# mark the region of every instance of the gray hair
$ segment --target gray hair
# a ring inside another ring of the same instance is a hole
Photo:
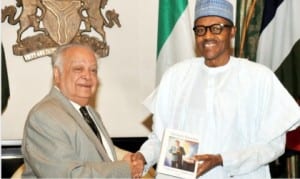
[[[53,52],[52,59],[52,66],[53,68],[57,67],[58,68],[60,72],[62,72],[63,64],[63,56],[67,49],[68,50],[70,48],[75,47],[79,47],[88,49],[94,52],[94,50],[90,47],[86,45],[74,43],[70,43],[70,44],[63,45],[58,47],[54,53]],[[98,56],[95,52],[94,55],[95,53],[95,57],[97,60]]]

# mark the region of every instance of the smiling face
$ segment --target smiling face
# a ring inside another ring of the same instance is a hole
[[[234,37],[235,33],[235,27],[225,27],[227,28],[223,28],[222,32],[219,34],[215,34],[211,33],[209,29],[207,29],[206,35],[200,36],[195,35],[195,37],[197,49],[200,53],[205,59],[205,64],[208,66],[213,67],[222,66],[226,64],[229,60],[230,55],[231,51],[231,39]],[[229,21],[223,18],[215,16],[209,16],[205,17],[201,17],[195,21],[195,26],[209,26],[215,24],[221,24],[230,25]]]
[[[73,101],[82,106],[87,105],[92,96],[95,94],[98,85],[97,70],[97,64],[95,55],[93,51],[87,48],[79,46],[74,46],[65,50],[61,56],[62,64],[61,68],[57,67],[54,67],[54,81],[56,85],[66,97]]]

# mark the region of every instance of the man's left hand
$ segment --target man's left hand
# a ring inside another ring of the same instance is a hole
[[[205,155],[195,155],[193,158],[197,161],[199,162],[197,170],[197,176],[200,176],[207,172],[213,168],[220,165],[223,165],[223,163],[221,155],[203,154]]]

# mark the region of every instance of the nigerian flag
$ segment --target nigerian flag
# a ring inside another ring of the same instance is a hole
[[[262,28],[257,51],[257,62],[261,63],[267,66],[273,70],[279,79],[286,88],[295,99],[299,101],[300,95],[300,19],[299,21],[300,13],[299,9],[300,5],[300,0],[265,0],[265,4],[263,18]]]
[[[174,64],[182,60],[195,56],[194,49],[194,39],[191,20],[189,13],[188,0],[159,0],[159,11],[158,28],[157,51],[156,80],[158,84],[165,70]]]

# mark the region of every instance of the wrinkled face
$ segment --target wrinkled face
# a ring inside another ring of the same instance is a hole
[[[224,27],[221,33],[219,34],[213,34],[207,27],[206,31],[207,30],[206,34],[202,36],[197,36],[195,33],[195,37],[197,49],[200,53],[205,59],[205,63],[207,66],[214,67],[225,65],[229,60],[230,55],[231,51],[231,39],[234,37],[235,33],[235,28],[233,27]],[[215,24],[219,24],[230,25],[229,21],[223,18],[215,16],[210,16],[206,17],[202,17],[196,20],[195,22],[195,26],[209,26]]]
[[[95,94],[98,85],[97,70],[97,64],[96,59],[94,54],[91,50],[81,47],[72,47],[67,49],[63,55],[62,70],[61,72],[57,66],[54,70],[54,79],[56,85],[66,97],[82,106],[87,105],[92,96]]]

